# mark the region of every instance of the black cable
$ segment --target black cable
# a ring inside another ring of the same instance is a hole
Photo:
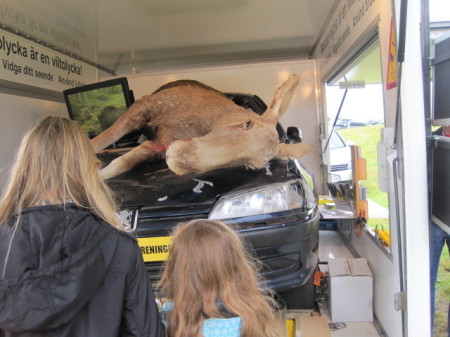
[[[326,153],[325,152],[329,144],[333,130],[334,130],[336,123],[339,118],[341,110],[347,94],[348,90],[349,89],[345,89],[344,95],[343,96],[341,100],[340,106],[339,107],[331,130],[330,135],[327,140],[327,142],[322,153]]]

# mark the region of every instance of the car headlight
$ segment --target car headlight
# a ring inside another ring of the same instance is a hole
[[[261,189],[256,189],[243,193],[227,195],[219,199],[217,203],[210,212],[209,219],[222,219],[239,217],[270,213],[284,211],[303,207],[304,201],[302,188],[298,181],[292,181],[284,183],[274,184]]]

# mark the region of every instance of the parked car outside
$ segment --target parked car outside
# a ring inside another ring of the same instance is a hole
[[[351,119],[340,119],[336,122],[335,127],[337,129],[349,128],[350,127]]]
[[[350,128],[366,126],[371,125],[370,122],[358,121],[354,121],[351,119],[340,119],[336,122],[335,127],[335,129],[339,129]]]
[[[243,239],[249,244],[249,248],[262,263],[261,275],[264,279],[264,285],[276,291],[286,302],[288,308],[313,308],[315,301],[315,287],[313,283],[313,277],[318,261],[318,247],[319,217],[316,193],[313,178],[298,160],[271,160],[263,169],[257,170],[242,168],[232,168],[216,170],[197,175],[178,176],[168,169],[164,160],[144,162],[127,172],[108,180],[108,184],[118,197],[121,209],[120,215],[123,222],[137,237],[151,281],[155,283],[160,279],[163,263],[167,259],[171,241],[170,233],[178,223],[200,218],[217,219],[234,226]],[[227,94],[235,103],[261,115],[266,109],[265,103],[257,96],[241,94]],[[286,143],[300,141],[288,137],[284,129],[278,124],[279,141]],[[99,155],[105,165],[122,153],[118,152]]]
[[[352,181],[352,163],[351,150],[349,145],[347,141],[340,135],[338,131],[333,130],[330,137],[329,146],[330,160],[331,182],[347,182]]]
[[[370,124],[367,122],[361,122],[357,121],[353,121],[349,123],[349,127],[351,128],[358,127],[368,126]]]

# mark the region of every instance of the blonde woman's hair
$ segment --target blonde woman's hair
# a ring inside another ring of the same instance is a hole
[[[201,327],[204,319],[224,317],[219,302],[228,313],[241,317],[242,322],[241,337],[267,337],[276,335],[275,328],[274,310],[276,305],[269,291],[263,291],[258,285],[256,262],[248,253],[241,239],[234,230],[220,221],[195,220],[184,224],[180,224],[175,230],[169,258],[166,263],[162,278],[159,284],[163,293],[174,305],[168,317],[168,337],[194,337],[201,336]]]
[[[99,175],[101,164],[95,153],[85,133],[77,123],[64,117],[45,117],[39,121],[25,134],[10,173],[10,177],[0,202],[0,225],[5,223],[9,218],[18,217],[24,208],[45,204],[64,204],[69,201],[81,207],[88,209],[104,220],[116,227],[123,229],[116,214],[116,206],[111,192]]]

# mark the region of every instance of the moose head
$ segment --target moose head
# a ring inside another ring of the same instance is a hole
[[[169,168],[178,175],[193,173],[200,173],[219,168],[242,166],[257,169],[262,168],[271,158],[299,158],[310,152],[311,146],[304,144],[280,144],[276,127],[277,123],[286,110],[300,80],[297,75],[291,75],[275,92],[267,109],[262,116],[237,105],[220,92],[199,82],[188,80],[184,80],[168,83],[153,93],[138,100],[110,127],[92,140],[92,144],[96,153],[135,129],[152,130],[147,134],[148,139],[128,152],[112,161],[101,173],[105,180],[128,170],[144,160],[149,160],[159,157],[165,157]]]

